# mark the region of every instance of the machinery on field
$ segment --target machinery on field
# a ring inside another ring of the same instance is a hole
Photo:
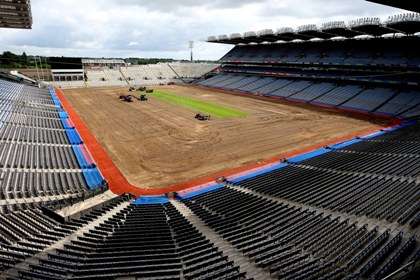
[[[206,121],[210,120],[211,116],[210,115],[206,115],[201,113],[197,113],[195,116],[195,120],[196,119],[200,121]]]
[[[131,95],[120,95],[119,98],[120,100],[126,102],[130,103],[133,102],[133,96]]]
[[[142,94],[138,97],[137,97],[133,95],[125,95],[123,94],[119,96],[119,98],[120,100],[125,102],[132,103],[136,98],[139,101],[143,102],[148,101],[148,98],[146,94]]]
[[[148,101],[148,97],[146,93],[152,94],[154,91],[153,89],[147,89],[146,87],[142,87],[136,88],[131,86],[128,91],[129,94],[120,94],[119,99],[122,101],[130,103],[135,101],[133,100],[136,99],[141,102],[143,102]],[[135,91],[141,92],[139,96],[139,97],[136,96],[132,94],[131,93],[137,92]]]

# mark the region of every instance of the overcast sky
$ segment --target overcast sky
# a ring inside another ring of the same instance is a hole
[[[196,41],[195,54],[198,59],[218,59],[229,50],[229,46],[210,44],[202,42],[209,36],[270,28],[291,27],[295,28],[305,24],[319,24],[333,20],[348,20],[363,17],[379,17],[385,20],[390,15],[400,13],[404,11],[360,0],[32,0],[33,30],[0,29],[0,51],[8,50],[19,53],[25,51],[30,54],[58,56],[113,57],[160,57],[180,59],[188,58],[188,40]]]

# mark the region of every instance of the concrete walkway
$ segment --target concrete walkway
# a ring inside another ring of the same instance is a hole
[[[64,218],[71,217],[82,212],[92,208],[96,206],[112,199],[118,196],[111,191],[109,189],[108,191],[90,198],[88,199],[75,204],[56,211],[56,213],[64,217]]]
[[[24,198],[8,199],[0,200],[0,206],[7,205],[11,205],[24,204],[33,203],[48,202],[52,201],[61,200],[78,197],[80,195],[77,193],[75,194],[54,195],[48,196],[40,196],[36,197]]]

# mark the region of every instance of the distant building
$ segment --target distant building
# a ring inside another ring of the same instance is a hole
[[[48,59],[51,66],[51,70],[52,80],[56,82],[82,81],[84,80],[85,76],[82,62],[81,58],[61,57],[52,57]]]
[[[102,68],[117,69],[120,67],[126,66],[125,60],[121,59],[82,59],[82,63],[84,68],[87,69],[98,69]]]

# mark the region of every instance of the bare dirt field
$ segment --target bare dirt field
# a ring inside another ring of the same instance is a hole
[[[293,106],[216,92],[210,90],[176,86],[165,86],[158,89],[238,109],[247,113],[248,117],[227,119],[213,119],[208,122],[201,122],[193,118],[196,112],[189,109],[167,103],[151,96],[148,102],[123,103],[118,97],[120,93],[127,93],[127,89],[117,88],[97,88],[64,90],[66,97],[97,139],[103,146],[131,184],[145,188],[159,188],[215,173],[225,169],[237,167],[261,161],[288,151],[307,147],[358,131],[371,128],[381,128],[378,124],[326,111],[310,109],[300,106]]]

